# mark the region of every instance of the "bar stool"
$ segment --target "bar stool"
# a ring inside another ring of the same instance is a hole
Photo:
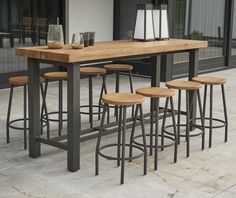
[[[99,173],[99,156],[100,156],[109,160],[113,160],[117,161],[117,165],[120,166],[121,161],[121,174],[120,183],[123,184],[124,182],[124,178],[125,160],[131,160],[131,158],[125,156],[125,147],[132,147],[140,151],[142,151],[142,155],[133,156],[132,159],[135,159],[144,155],[144,175],[148,174],[147,173],[147,153],[146,138],[144,126],[144,119],[142,105],[144,101],[144,97],[140,95],[129,93],[112,93],[103,95],[102,100],[104,102],[103,111],[100,128],[97,141],[95,157],[96,158],[95,167],[95,172],[97,176]],[[108,105],[117,105],[119,109],[118,134],[118,142],[115,144],[107,144],[103,146],[100,146],[102,137],[104,130],[104,122],[106,114],[108,110]],[[134,133],[136,122],[138,115],[138,111],[140,111],[139,116],[140,114],[141,127],[142,129],[143,147],[141,147],[134,145],[126,144],[126,119],[127,107],[136,105],[135,115],[132,129],[132,133]],[[102,153],[102,150],[107,149],[105,148],[117,147],[117,156],[113,156]]]
[[[193,137],[201,135],[202,137],[202,150],[204,150],[205,134],[204,118],[202,108],[200,93],[199,89],[202,88],[203,84],[191,81],[178,80],[174,80],[166,83],[166,86],[170,89],[177,89],[178,91],[178,113],[177,128],[178,140],[178,144],[180,144],[180,137],[185,137],[187,142],[186,147],[187,145],[186,152],[188,158],[190,155],[190,137]],[[201,126],[195,124],[196,118],[190,118],[191,113],[192,115],[193,109],[193,102],[191,105],[189,104],[190,92],[193,92],[195,96],[197,94],[196,98],[198,102],[200,117],[201,122]],[[181,95],[182,91],[186,91],[186,124],[182,124],[180,123],[181,115]],[[186,134],[180,134],[180,127],[186,127]],[[196,128],[200,130],[200,132],[196,133],[191,133],[190,135],[191,129],[192,129]],[[171,127],[171,125],[165,127],[165,133],[170,134],[168,135],[173,135],[173,133],[167,131],[167,129]]]
[[[93,81],[92,81],[94,76],[102,76],[102,87],[104,90],[105,94],[107,94],[107,90],[106,86],[105,79],[106,70],[102,68],[94,67],[81,67],[80,70],[80,74],[85,75],[87,75],[89,80],[89,105],[82,105],[81,108],[89,108],[89,112],[81,111],[81,114],[85,114],[89,115],[89,121],[91,129],[93,126],[93,115],[97,114],[99,115],[101,114],[100,107],[101,103],[100,100],[98,105],[94,105],[93,102]],[[94,107],[98,108],[98,112],[95,112],[93,111]]]
[[[68,119],[63,119],[63,114],[67,114],[67,111],[63,111],[63,81],[67,81],[67,72],[49,72],[44,74],[45,84],[45,88],[43,97],[46,102],[47,91],[48,89],[48,82],[51,81],[58,81],[59,85],[58,94],[59,95],[58,100],[58,111],[48,112],[43,113],[42,117],[44,118],[42,119],[52,122],[58,122],[58,135],[61,136],[61,134],[63,126],[63,122],[66,122],[67,120]],[[54,118],[55,119],[48,117],[51,115],[58,115],[58,119]],[[48,139],[50,138],[50,134],[48,132]],[[45,109],[47,109],[46,107]]]
[[[7,116],[6,127],[6,139],[7,143],[10,143],[10,128],[12,129],[19,130],[23,130],[24,132],[24,149],[27,149],[27,132],[28,128],[27,123],[28,120],[27,115],[27,90],[28,80],[28,76],[18,76],[16,77],[10,77],[8,80],[11,87],[10,90],[10,94],[9,99]],[[11,115],[12,103],[13,98],[14,88],[19,86],[23,86],[23,118],[16,119],[12,120],[10,120]],[[44,78],[40,78],[40,85],[42,96],[43,94],[43,88],[42,83],[44,82]],[[15,126],[15,124],[23,121],[23,127],[21,127]],[[45,125],[46,124],[43,125],[42,123],[42,129]]]
[[[130,92],[133,93],[133,89],[132,74],[133,67],[132,65],[124,64],[108,64],[103,67],[105,68],[107,72],[114,72],[116,75],[115,92],[118,93],[119,93],[120,89],[120,73],[123,72],[128,72],[130,88]],[[111,109],[111,107],[115,108],[115,114],[117,121],[118,119],[118,108],[119,107],[115,106],[116,107],[110,106]],[[100,99],[99,101],[101,105],[101,100],[104,89],[102,88],[101,93]],[[132,107],[132,116],[134,112],[134,107]]]
[[[209,120],[209,125],[204,127],[209,129],[209,147],[213,146],[212,145],[212,132],[214,128],[220,128],[225,127],[225,140],[223,141],[227,142],[228,138],[228,120],[226,104],[225,92],[224,85],[226,84],[226,80],[223,78],[213,77],[208,76],[204,76],[200,77],[196,77],[192,79],[192,80],[196,82],[201,83],[205,86],[204,92],[204,96],[203,109],[204,121]],[[217,85],[221,86],[222,98],[223,102],[224,116],[225,120],[219,119],[213,117],[213,86],[219,86]],[[209,117],[206,117],[206,111],[207,93],[207,89],[209,85],[210,87],[210,107],[209,111],[210,113]],[[215,121],[219,123],[221,123],[221,125],[215,126],[213,126],[213,121]]]
[[[174,145],[174,163],[178,162],[177,161],[177,151],[178,139],[177,135],[175,118],[174,109],[173,96],[175,95],[175,91],[166,88],[154,87],[147,87],[143,88],[136,89],[136,93],[141,95],[145,97],[151,98],[150,120],[150,133],[145,135],[150,137],[150,144],[146,146],[150,148],[150,155],[152,155],[153,149],[155,149],[154,162],[154,170],[157,170],[158,160],[158,147],[162,148],[167,147]],[[168,107],[169,100],[170,100],[171,108],[172,121],[173,123],[174,137],[168,136],[164,134],[164,129],[167,115]],[[159,121],[159,102],[161,98],[165,98],[166,100],[165,106],[164,113],[162,128],[162,133],[160,134],[158,133]],[[141,137],[140,135],[134,137],[134,135],[132,132],[131,136],[131,140],[130,144],[143,145],[135,140]],[[166,145],[164,145],[164,138],[171,140],[173,143]],[[161,137],[161,144],[159,147],[158,144],[158,137]],[[153,134],[154,130],[153,124],[155,123],[155,134]],[[153,137],[155,137],[154,146],[153,143]],[[131,153],[132,156],[132,150],[130,153]]]

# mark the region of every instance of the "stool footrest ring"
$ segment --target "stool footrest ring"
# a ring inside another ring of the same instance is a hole
[[[166,135],[162,136],[161,134],[158,134],[158,137],[163,137],[165,138],[173,141],[172,143],[163,145],[164,146],[160,145],[159,144],[158,148],[166,148],[174,145],[175,143],[175,139],[172,137]],[[137,135],[139,136],[135,136],[132,141],[133,143],[139,146],[143,146],[143,144],[136,141],[134,140],[137,139],[142,138],[142,135]],[[150,137],[152,135],[150,134],[146,134],[146,137]],[[151,146],[152,145],[147,144],[147,147],[150,148]],[[155,145],[154,145],[151,147],[155,148]],[[153,134],[153,137],[155,137],[155,134]]]
[[[226,124],[225,121],[221,120],[222,119],[212,118],[212,120],[218,122],[218,123],[222,123],[222,125],[212,126],[212,128],[221,128],[225,127]],[[208,125],[204,125],[206,126],[204,127],[209,129],[211,127]],[[206,117],[208,118],[203,118],[206,120],[210,120],[210,118]],[[196,120],[200,120],[200,118],[196,118]],[[195,124],[195,126],[201,126],[196,124]]]
[[[191,133],[194,131],[190,131],[189,137],[194,137],[199,136],[203,134],[202,127],[198,125],[194,124],[192,124],[192,127],[194,127],[202,131],[198,133]],[[165,127],[164,130],[165,133],[171,136],[174,136],[174,133],[172,133],[166,130],[169,128],[173,128],[173,125],[169,125]],[[181,127],[185,127],[186,129],[187,125],[185,124],[179,124],[181,125],[176,124],[176,127],[180,126]],[[186,137],[186,135],[184,134],[179,134],[180,137]]]
[[[98,112],[94,112],[91,114],[95,115],[102,114],[103,113],[102,108],[100,113]],[[84,105],[80,106],[80,109],[85,108],[89,108],[89,105]],[[82,114],[89,115],[90,113],[89,112],[81,111],[79,112]],[[92,105],[93,108],[99,108],[99,105]],[[101,107],[102,107],[102,106],[101,105]]]
[[[101,152],[102,150],[107,148],[116,147],[117,149],[118,145],[119,144],[108,144],[106,145],[105,145],[101,147],[100,147],[99,151],[99,155],[104,158],[110,160],[122,160],[121,156],[120,158],[119,158],[112,156],[104,154]],[[128,147],[132,146],[133,148],[134,149],[142,151],[142,153],[141,154],[130,157],[125,157],[125,160],[128,160],[126,161],[139,158],[143,156],[144,149],[139,147],[139,146],[127,144],[124,145],[127,147]],[[120,146],[120,150],[122,146],[122,145],[121,143]]]
[[[17,130],[24,130],[24,127],[20,127],[14,126],[14,123],[20,122],[24,122],[24,119],[22,118],[18,118],[20,119],[11,120],[8,125],[9,127],[9,128]],[[47,122],[44,120],[41,121],[45,124],[42,125],[42,127],[46,127],[47,126]],[[29,130],[29,127],[26,127],[26,130]],[[30,120],[28,118],[27,117],[26,121]]]
[[[48,121],[53,122],[59,122],[59,119],[57,119],[49,118],[49,115],[52,115],[59,114],[59,111],[54,111],[56,112],[51,112],[47,114],[48,116]],[[43,118],[44,121],[47,120],[46,116],[44,113]],[[67,114],[67,111],[63,111],[62,114]],[[67,119],[63,119],[62,122],[67,122]]]

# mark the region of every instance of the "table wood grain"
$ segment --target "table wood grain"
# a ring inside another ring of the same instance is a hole
[[[169,39],[171,40],[158,41],[144,42],[128,40],[113,41],[101,42],[96,42],[94,46],[89,47],[81,49],[72,49],[70,45],[66,45],[61,49],[50,49],[46,46],[42,46],[19,48],[16,49],[16,55],[20,56],[24,56],[30,58],[67,63],[84,62],[104,60],[119,58],[143,56],[144,55],[152,55],[164,53],[182,51],[194,49],[204,48],[208,48],[208,42],[206,41],[185,40],[179,39]]]

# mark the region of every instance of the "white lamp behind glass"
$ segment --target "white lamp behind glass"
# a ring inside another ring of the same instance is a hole
[[[134,35],[134,39],[137,40],[146,41],[150,41],[155,40],[154,30],[153,11],[153,5],[151,4],[138,4],[137,7],[137,13],[135,26]]]
[[[155,31],[155,38],[158,40],[169,39],[169,35],[168,18],[167,5],[161,5],[160,4],[159,9],[154,9],[153,12],[154,27]]]

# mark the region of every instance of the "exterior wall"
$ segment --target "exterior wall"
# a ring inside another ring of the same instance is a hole
[[[90,31],[96,31],[96,41],[100,41],[111,40],[113,39],[113,0],[66,0],[66,40],[70,42],[72,37],[72,34],[81,32]]]

